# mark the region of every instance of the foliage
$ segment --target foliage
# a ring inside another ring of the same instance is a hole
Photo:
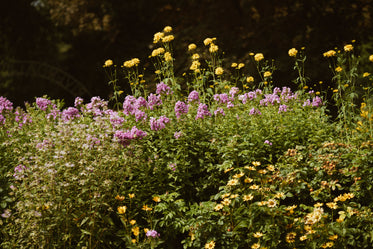
[[[111,101],[115,109],[109,109],[109,102],[95,96],[85,105],[82,98],[76,97],[74,107],[63,108],[63,102],[40,96],[24,110],[14,107],[8,99],[0,97],[0,110],[1,172],[7,172],[1,180],[0,188],[5,194],[1,201],[1,228],[3,239],[0,244],[5,248],[170,248],[318,248],[369,248],[373,240],[372,200],[372,117],[371,78],[363,77],[355,60],[342,59],[351,56],[351,50],[325,57],[337,58],[338,66],[348,68],[350,73],[336,78],[336,90],[347,81],[355,86],[350,92],[343,88],[336,102],[341,114],[336,121],[329,118],[324,93],[308,89],[308,80],[304,71],[305,51],[293,48],[289,52],[295,64],[294,69],[298,72],[297,89],[293,90],[288,87],[277,88],[272,76],[277,67],[261,53],[250,54],[255,73],[247,72],[249,66],[238,62],[226,68],[216,37],[204,39],[205,49],[192,44],[187,47],[192,60],[189,71],[180,77],[175,74],[172,27],[168,27],[154,35],[152,56],[155,66],[157,82],[155,90],[144,81],[138,57],[125,61],[119,69],[111,59],[105,62],[104,67],[114,91]],[[124,97],[118,77],[126,77],[132,94]],[[346,121],[343,105],[351,116]]]

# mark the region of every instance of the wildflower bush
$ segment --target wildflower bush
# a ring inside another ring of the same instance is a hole
[[[111,59],[105,62],[104,67],[113,88],[113,97],[107,101],[95,96],[87,102],[77,96],[73,107],[63,107],[62,101],[39,97],[24,109],[16,107],[5,97],[0,97],[1,218],[2,248],[286,248],[369,248],[373,241],[373,199],[371,183],[373,179],[372,104],[372,75],[359,73],[358,60],[352,45],[346,45],[342,51],[330,50],[324,54],[332,69],[336,86],[330,90],[338,110],[337,120],[332,120],[328,114],[326,92],[308,89],[309,80],[304,73],[305,51],[293,48],[288,51],[298,77],[295,81],[297,88],[277,87],[272,77],[277,67],[261,53],[252,53],[250,65],[258,71],[248,75],[245,63],[234,63],[226,68],[216,38],[207,38],[200,49],[193,43],[186,48],[191,58],[190,71],[181,77],[173,74],[172,27],[166,27],[162,32],[156,33],[153,40],[156,47],[150,56],[155,64],[155,88],[145,82],[139,59],[135,58],[124,62],[122,67],[116,67]],[[132,92],[125,97],[120,84],[119,77],[127,79]]]

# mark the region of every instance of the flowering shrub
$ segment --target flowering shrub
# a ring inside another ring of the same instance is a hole
[[[78,96],[73,107],[62,108],[60,101],[40,97],[24,110],[16,108],[5,97],[0,97],[0,126],[1,192],[5,193],[0,201],[2,248],[259,248],[371,248],[373,225],[372,212],[373,198],[371,189],[372,175],[372,100],[368,93],[360,97],[365,101],[348,122],[342,116],[335,122],[330,121],[322,94],[308,88],[302,67],[304,51],[293,48],[288,52],[298,72],[297,89],[275,87],[272,77],[275,68],[267,61],[262,53],[252,54],[252,60],[258,71],[258,75],[228,77],[229,70],[224,68],[215,37],[203,40],[208,52],[198,55],[196,44],[189,44],[188,51],[192,53],[189,81],[183,88],[173,72],[172,27],[166,27],[163,32],[156,33],[153,41],[157,46],[150,57],[155,61],[157,82],[155,90],[145,87],[138,71],[139,59],[135,58],[124,62],[123,69],[133,92],[119,102],[121,94],[116,79],[109,79],[114,91],[114,110],[109,108],[109,102],[94,96],[87,104]],[[341,108],[358,100],[341,95],[336,103]],[[230,66],[236,70],[244,70],[245,63],[237,63]],[[111,70],[115,63],[109,59],[104,65],[105,70]],[[326,52],[325,57],[333,59],[336,53]],[[353,47],[347,46],[344,53],[352,53]],[[198,62],[203,56],[207,64]],[[245,85],[255,83],[257,87]]]

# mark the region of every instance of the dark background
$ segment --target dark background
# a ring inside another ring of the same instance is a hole
[[[216,37],[219,48],[225,52],[225,67],[229,68],[231,62],[249,62],[249,52],[261,52],[268,58],[273,58],[278,62],[274,78],[274,85],[289,85],[296,76],[292,69],[292,62],[286,52],[293,47],[299,48],[304,46],[307,55],[306,74],[312,79],[310,83],[322,81],[330,85],[331,75],[326,59],[322,57],[322,53],[355,41],[354,47],[364,56],[373,53],[372,24],[373,2],[369,0],[343,1],[310,0],[306,1],[294,0],[178,0],[174,1],[154,0],[41,0],[34,1],[23,0],[1,1],[0,12],[0,95],[5,96],[17,105],[23,105],[24,101],[32,102],[36,96],[48,95],[52,98],[64,98],[67,105],[72,105],[74,98],[81,95],[87,102],[93,95],[108,99],[112,90],[107,84],[108,80],[102,67],[105,60],[111,58],[117,65],[136,56],[142,61],[141,66],[149,68],[146,74],[150,75],[153,70],[147,59],[152,50],[153,35],[168,25],[173,26],[176,74],[180,75],[189,69],[190,62],[186,54],[188,44],[192,42],[203,48],[203,40],[208,37]],[[121,87],[125,90],[125,81],[121,81]],[[148,80],[148,84],[156,84]]]

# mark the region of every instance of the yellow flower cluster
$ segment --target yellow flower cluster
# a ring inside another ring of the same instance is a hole
[[[118,213],[120,214],[124,214],[126,211],[127,207],[125,206],[119,206],[117,209]]]
[[[334,198],[334,202],[338,202],[339,201],[343,202],[354,197],[354,194],[352,193],[345,193],[342,195],[340,195]]]
[[[341,72],[343,70],[342,67],[339,66],[335,68],[336,73],[337,72]]]
[[[298,52],[298,50],[294,48],[291,48],[288,52],[289,56],[292,57],[296,57],[296,56]]]
[[[165,51],[166,50],[162,47],[158,48],[153,50],[151,56],[154,57],[155,57],[159,55],[164,53]]]
[[[215,74],[218,75],[222,75],[224,71],[222,67],[217,67],[215,70]]]
[[[348,44],[344,46],[344,50],[345,52],[349,52],[353,50],[353,46],[350,44]]]
[[[336,51],[332,50],[330,50],[324,53],[323,54],[324,57],[332,57],[336,55]]]
[[[124,62],[123,65],[125,67],[130,68],[134,66],[139,66],[137,65],[141,62],[140,61],[138,58],[134,58],[130,60]]]
[[[246,82],[249,83],[250,83],[254,82],[254,78],[251,76],[250,76],[246,78]]]
[[[166,62],[172,61],[172,57],[170,52],[166,52],[164,55],[164,58]]]
[[[269,77],[273,74],[271,72],[267,71],[266,72],[265,71],[263,75],[264,77],[265,78]]]
[[[157,43],[164,37],[164,33],[160,32],[158,32],[154,34],[153,43]]]
[[[216,41],[216,38],[206,38],[204,41],[204,45],[207,46],[211,44],[211,42],[212,44],[215,39]]]
[[[125,196],[121,196],[117,195],[115,198],[116,200],[123,201],[125,198]]]
[[[232,63],[231,66],[233,68],[235,68],[239,70],[240,69],[244,67],[246,65],[243,63],[238,63],[240,64],[234,63]]]
[[[188,45],[188,50],[191,51],[196,49],[197,48],[196,44],[193,43]]]
[[[264,59],[264,55],[262,53],[258,53],[254,55],[254,60],[258,62]]]
[[[208,242],[210,243],[206,243],[204,248],[207,249],[211,249],[215,248],[215,242],[213,241]]]
[[[373,62],[373,55],[370,55],[369,57],[369,61]]]
[[[134,236],[136,236],[136,238],[139,234],[139,227],[137,226],[138,227],[134,227],[130,230],[133,232]]]
[[[212,43],[211,44],[209,50],[210,53],[214,53],[218,51],[218,46]]]
[[[168,42],[172,42],[170,41],[174,40],[174,36],[172,35],[168,35],[164,37],[162,37],[162,42],[167,43]]]
[[[152,209],[153,208],[146,206],[148,205],[144,205],[142,208],[142,210],[147,211],[151,211]]]
[[[172,31],[172,27],[168,26],[167,26],[162,30],[166,33],[168,33]]]
[[[200,71],[199,70],[200,62],[198,60],[194,60],[196,61],[193,61],[191,66],[190,69],[191,70],[195,71],[196,72]]]
[[[109,59],[110,60],[106,60],[103,66],[104,67],[109,67],[113,65],[113,61]]]
[[[164,33],[168,33],[172,31],[172,27],[168,26],[166,26],[163,30],[163,32],[158,32],[154,34],[153,41],[154,44],[158,43],[160,41],[165,42],[169,42],[175,39],[173,35],[167,35],[166,37]]]

